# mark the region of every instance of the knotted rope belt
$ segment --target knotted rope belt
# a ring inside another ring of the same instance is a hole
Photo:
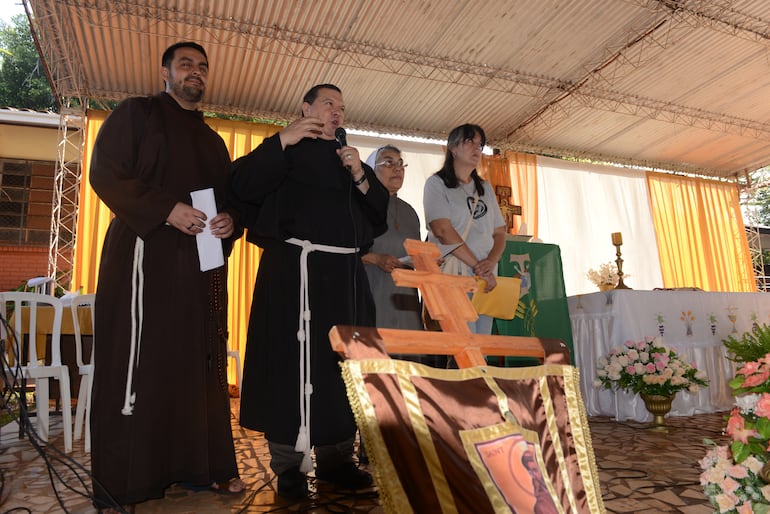
[[[309,241],[290,237],[286,242],[301,248],[300,259],[299,317],[299,323],[297,337],[300,352],[299,365],[300,395],[300,425],[297,440],[295,446],[295,451],[305,453],[299,470],[306,473],[312,470],[312,462],[310,454],[310,419],[312,384],[310,379],[311,369],[311,358],[310,354],[311,346],[311,313],[309,297],[308,270],[307,262],[309,253],[315,251],[336,254],[352,254],[357,252],[359,248],[340,247],[313,243]]]

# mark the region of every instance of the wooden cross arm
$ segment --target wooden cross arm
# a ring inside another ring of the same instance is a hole
[[[454,355],[460,367],[482,366],[487,365],[483,355],[533,357],[545,362],[557,364],[569,364],[569,349],[560,339],[530,337],[468,334],[464,335],[454,333],[388,329],[377,329],[368,327],[336,326],[330,330],[331,347],[345,359],[383,358],[385,353]]]
[[[400,269],[394,269],[391,274],[396,285],[403,287],[411,287],[416,288],[420,286],[436,284],[441,286],[459,288],[467,292],[474,292],[477,288],[477,282],[475,277],[447,275],[435,272]]]
[[[412,258],[413,266],[416,270],[427,271],[440,272],[438,261],[440,257],[440,252],[436,244],[407,238],[404,242],[404,247],[407,252]]]

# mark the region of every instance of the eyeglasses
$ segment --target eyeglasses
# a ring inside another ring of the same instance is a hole
[[[389,160],[385,160],[375,164],[375,166],[382,166],[387,169],[400,168],[405,168],[409,165],[403,162],[405,161],[401,160],[395,161]]]

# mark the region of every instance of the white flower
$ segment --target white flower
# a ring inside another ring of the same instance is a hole
[[[597,286],[606,285],[617,285],[619,278],[616,264],[610,262],[600,264],[598,270],[592,268],[587,271],[586,276],[591,282]],[[625,273],[624,276],[628,276]]]
[[[736,406],[740,409],[741,413],[745,415],[751,414],[755,410],[757,403],[761,397],[761,395],[756,393],[746,394],[735,397],[735,402]]]

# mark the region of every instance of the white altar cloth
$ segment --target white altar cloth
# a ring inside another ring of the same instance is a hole
[[[652,418],[638,395],[600,389],[593,387],[598,359],[608,354],[609,350],[629,340],[640,341],[646,336],[661,336],[664,344],[676,351],[681,357],[707,372],[711,385],[697,393],[680,392],[675,397],[671,412],[671,416],[684,416],[700,413],[730,410],[733,405],[733,399],[728,382],[734,375],[735,366],[728,358],[722,341],[733,335],[737,340],[755,324],[770,324],[770,293],[727,293],[677,290],[660,291],[613,290],[567,297],[573,334],[575,364],[580,370],[581,391],[588,415],[608,415],[620,420],[650,421]]]

